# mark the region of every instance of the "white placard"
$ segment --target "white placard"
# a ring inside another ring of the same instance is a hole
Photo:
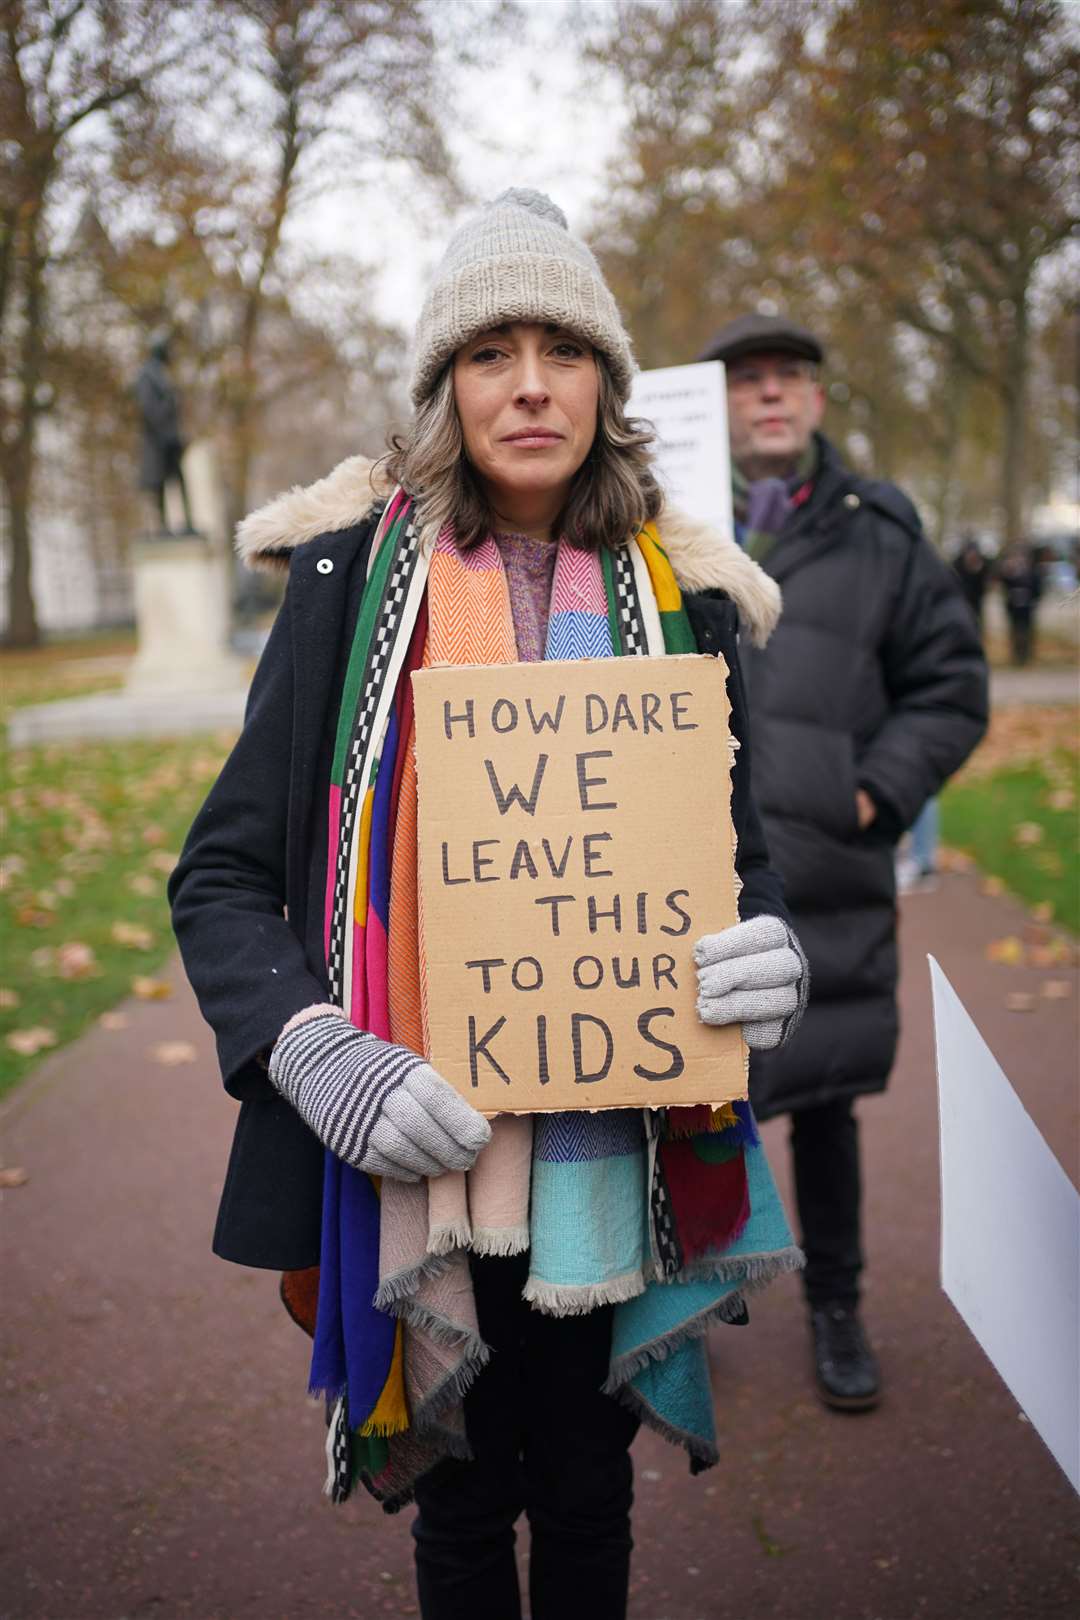
[[[732,536],[733,526],[725,374],[722,362],[714,361],[643,371],[636,377],[627,410],[629,415],[647,418],[654,425],[659,440],[654,447],[657,474],[670,502],[684,512],[718,529],[723,535]]]
[[[938,964],[930,957],[939,1086],[942,1198],[942,1287],[1076,1490],[1080,1492],[1080,1198],[994,1058]]]

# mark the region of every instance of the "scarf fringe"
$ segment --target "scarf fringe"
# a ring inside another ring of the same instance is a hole
[[[482,1228],[474,1231],[469,1246],[476,1255],[504,1257],[522,1253],[529,1249],[531,1240],[529,1226],[525,1224],[514,1227],[501,1228]]]
[[[471,1230],[467,1222],[439,1225],[431,1228],[427,1242],[428,1254],[434,1256],[450,1256],[458,1250],[469,1247],[471,1242]]]
[[[651,1429],[670,1443],[685,1449],[692,1459],[692,1473],[698,1473],[717,1465],[720,1459],[719,1449],[699,1435],[674,1425],[660,1415],[631,1384],[627,1384],[612,1392],[615,1399],[634,1413],[645,1426]]]
[[[453,1454],[470,1460],[472,1453],[464,1434],[447,1428],[436,1421],[440,1415],[463,1399],[477,1376],[491,1358],[490,1348],[477,1337],[470,1337],[463,1360],[429,1391],[413,1414],[413,1426],[418,1437],[422,1435],[436,1439],[442,1445],[453,1446]]]
[[[714,1323],[730,1322],[742,1315],[746,1297],[762,1289],[778,1275],[798,1271],[806,1264],[802,1251],[793,1245],[766,1257],[746,1257],[748,1275],[738,1279],[740,1286],[722,1299],[685,1321],[672,1331],[612,1361],[610,1373],[603,1387],[604,1394],[616,1395],[650,1362],[663,1360],[690,1340],[702,1337]],[[680,1274],[680,1280],[692,1280],[688,1270]],[[732,1269],[739,1263],[731,1261]]]
[[[475,1455],[465,1435],[457,1431],[446,1428],[436,1423],[426,1424],[423,1430],[424,1436],[438,1444],[444,1454],[462,1461],[475,1461]]]
[[[388,1314],[400,1315],[399,1304],[414,1295],[425,1280],[436,1277],[445,1272],[449,1261],[441,1254],[429,1254],[418,1264],[406,1267],[381,1280],[373,1300],[374,1307]]]
[[[435,1342],[447,1348],[462,1347],[466,1355],[470,1354],[473,1346],[478,1345],[482,1346],[482,1342],[466,1328],[454,1323],[414,1299],[398,1299],[386,1308],[387,1313],[425,1334]]]
[[[769,1254],[711,1258],[705,1257],[685,1265],[672,1280],[676,1282],[692,1282],[713,1280],[739,1283],[747,1292],[757,1291],[779,1276],[801,1270],[806,1262],[803,1252],[795,1245]]]
[[[741,1291],[737,1290],[684,1322],[670,1332],[635,1350],[613,1360],[610,1373],[602,1388],[603,1393],[622,1398],[622,1392],[636,1375],[652,1362],[664,1360],[690,1340],[703,1337],[713,1323],[729,1322],[740,1316],[744,1308],[744,1299]]]
[[[597,1284],[579,1285],[557,1285],[530,1276],[523,1291],[523,1297],[540,1312],[555,1317],[583,1315],[603,1306],[622,1303],[639,1296],[645,1290],[646,1281],[642,1271],[638,1270]]]

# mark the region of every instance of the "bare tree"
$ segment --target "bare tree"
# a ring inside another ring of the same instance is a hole
[[[0,474],[6,503],[10,561],[8,588],[7,641],[14,646],[31,646],[39,637],[31,580],[31,529],[39,418],[54,398],[47,374],[51,210],[66,165],[71,161],[79,138],[158,85],[167,71],[199,48],[205,9],[201,2],[183,7],[183,23],[176,23],[179,9],[157,0],[5,0],[0,25],[0,132],[5,160],[0,181],[0,343],[4,367],[0,397]]]
[[[1077,227],[1080,162],[1080,64],[1076,23],[1058,0],[839,0],[624,0],[591,42],[594,60],[619,76],[628,110],[627,141],[613,168],[610,201],[599,223],[598,243],[647,365],[692,358],[713,322],[746,308],[784,307],[824,336],[836,384],[832,416],[870,450],[876,470],[907,475],[916,467],[940,534],[952,519],[956,470],[978,468],[980,506],[988,483],[995,487],[1006,536],[1018,533],[1024,501],[1042,475],[1046,414],[1031,411],[1028,384],[1039,331],[1056,309],[1050,273]]]

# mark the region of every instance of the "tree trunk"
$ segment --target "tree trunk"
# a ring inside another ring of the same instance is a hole
[[[961,435],[961,421],[966,379],[958,366],[947,363],[944,381],[942,430],[937,445],[937,470],[929,536],[937,550],[944,556],[955,509],[953,476]]]
[[[32,588],[32,573],[30,519],[27,482],[23,479],[6,477],[4,481],[8,505],[8,529],[10,544],[10,565],[7,586],[7,623],[4,640],[7,647],[26,648],[39,644],[40,636]]]
[[[38,389],[42,379],[45,312],[44,256],[38,244],[46,175],[29,207],[25,208],[20,230],[22,241],[23,321],[16,386],[15,432],[13,444],[4,447],[4,484],[8,499],[11,552],[8,588],[6,644],[23,648],[36,645],[41,640],[33,594],[30,516],[31,512],[38,406]],[[19,274],[17,251],[14,271]]]
[[[1003,425],[1001,502],[1004,528],[1003,541],[1007,545],[1021,539],[1026,490],[1025,475],[1026,385],[1029,359],[1028,350],[1028,312],[1025,286],[1015,293],[1012,329],[1005,347],[1002,378]]]

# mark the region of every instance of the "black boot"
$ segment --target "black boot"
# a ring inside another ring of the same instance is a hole
[[[832,1301],[811,1310],[811,1324],[816,1378],[819,1393],[825,1404],[834,1409],[853,1411],[869,1410],[877,1405],[881,1395],[879,1366],[865,1336],[855,1306],[838,1301]]]

